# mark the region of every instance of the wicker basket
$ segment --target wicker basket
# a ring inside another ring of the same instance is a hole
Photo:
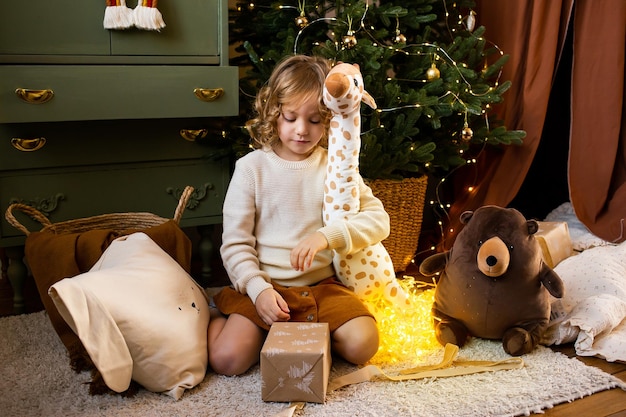
[[[368,182],[375,196],[381,200],[390,218],[391,231],[389,237],[382,242],[390,255],[396,273],[397,272],[405,271],[413,259],[418,246],[418,242],[422,224],[424,203],[427,189],[427,177],[423,176],[419,178],[406,178],[402,180],[373,180]]]
[[[119,231],[134,229],[144,229],[162,224],[170,220],[151,213],[143,212],[112,213],[54,223],[51,223],[49,219],[38,210],[30,206],[19,203],[13,203],[7,209],[5,215],[7,222],[28,236],[31,232],[15,218],[12,211],[16,210],[28,215],[33,219],[44,225],[40,232],[48,232],[56,234],[79,233],[95,229],[109,229]],[[188,185],[182,192],[174,214],[173,219],[178,225],[194,188]]]

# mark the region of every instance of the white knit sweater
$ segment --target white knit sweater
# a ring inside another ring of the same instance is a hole
[[[282,159],[272,151],[256,150],[238,160],[225,198],[223,209],[223,230],[221,254],[224,266],[235,288],[255,301],[260,292],[271,287],[270,279],[283,286],[311,285],[334,275],[331,249],[343,253],[352,253],[385,239],[389,233],[389,217],[381,203],[359,175],[360,191],[360,212],[347,221],[341,220],[324,227],[322,217],[323,193],[327,164],[327,151],[319,146],[308,158],[302,161],[289,161]],[[304,272],[294,270],[290,263],[290,252],[298,242],[316,231],[322,232],[329,243],[329,249],[318,253],[311,267]]]

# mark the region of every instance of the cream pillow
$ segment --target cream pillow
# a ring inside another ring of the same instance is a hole
[[[209,308],[205,292],[181,266],[144,233],[136,233],[115,239],[98,260],[88,272],[59,281],[50,287],[49,292],[60,314],[80,339],[107,386],[118,393],[127,390],[132,379],[150,391],[162,392],[179,400],[185,389],[192,388],[204,379],[208,363],[207,334],[209,319]]]
[[[614,351],[616,344],[607,340],[616,337],[623,341],[626,335],[622,333],[626,322],[626,243],[615,245],[593,247],[562,261],[554,269],[564,282],[565,293],[562,299],[554,300],[552,304],[552,320],[542,340],[544,344],[559,344],[574,342],[578,355],[597,355],[615,360],[626,361],[626,350],[622,347]]]

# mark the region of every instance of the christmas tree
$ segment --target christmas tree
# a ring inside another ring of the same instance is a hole
[[[362,107],[362,144],[360,158],[360,171],[365,179],[396,179],[426,175],[441,179],[455,168],[468,163],[486,146],[499,146],[522,143],[525,131],[508,131],[495,116],[493,106],[500,102],[511,83],[500,80],[501,69],[509,57],[485,39],[485,27],[475,27],[474,0],[412,0],[410,5],[399,0],[359,1],[327,1],[283,0],[279,2],[260,0],[253,3],[240,3],[230,11],[230,40],[240,54],[231,60],[233,64],[246,69],[240,83],[242,111],[237,124],[241,128],[249,116],[252,99],[280,59],[294,53],[323,56],[332,60],[359,64],[366,88],[376,101],[378,110]],[[247,133],[242,129],[231,129],[239,156],[249,150]]]

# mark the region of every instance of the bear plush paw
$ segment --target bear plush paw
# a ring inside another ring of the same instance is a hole
[[[530,352],[533,350],[537,343],[533,339],[530,333],[525,329],[518,327],[514,327],[505,332],[502,338],[502,342],[505,352],[513,356],[520,356]]]
[[[470,336],[467,328],[460,323],[461,322],[446,320],[440,320],[435,327],[435,334],[438,341],[441,345],[452,344],[461,347],[467,342]]]

